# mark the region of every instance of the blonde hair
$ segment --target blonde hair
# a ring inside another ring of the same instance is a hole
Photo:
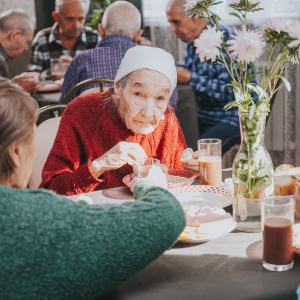
[[[37,116],[36,112],[38,108],[38,104],[31,96],[18,86],[12,83],[8,80],[4,78],[0,78],[0,181],[7,179],[13,172],[13,166],[12,166],[8,150],[13,143],[17,141],[26,141],[33,133],[33,127],[37,120]]]

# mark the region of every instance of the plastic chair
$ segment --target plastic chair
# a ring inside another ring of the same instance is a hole
[[[98,83],[99,85],[99,92],[103,92],[104,84],[105,83],[114,83],[114,79],[106,78],[92,78],[83,81],[77,84],[70,90],[62,101],[63,104],[67,104],[73,94],[84,87],[88,86],[92,84]]]
[[[36,149],[34,158],[33,163],[32,173],[28,184],[29,188],[38,188],[42,180],[42,170],[43,168],[49,153],[53,145],[57,132],[60,123],[61,117],[57,116],[46,120],[39,125],[36,130],[35,137],[35,147]],[[36,112],[39,114],[46,112],[53,111],[58,113],[58,110],[62,110],[67,106],[60,104],[58,105],[49,105],[41,108]]]

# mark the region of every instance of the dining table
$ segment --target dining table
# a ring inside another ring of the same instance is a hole
[[[294,266],[291,270],[283,272],[273,272],[266,270],[262,267],[262,232],[251,233],[241,232],[235,229],[228,233],[204,242],[195,243],[177,242],[152,263],[129,279],[99,298],[99,300],[175,300],[221,299],[223,300],[244,299],[300,299],[300,256],[295,254]],[[75,201],[86,197],[95,205],[102,205],[108,203],[120,205],[126,201],[134,201],[129,188],[123,186],[70,197]],[[230,169],[223,172],[223,179],[231,175]],[[224,210],[232,212],[232,204]],[[193,185],[200,185],[197,179]]]

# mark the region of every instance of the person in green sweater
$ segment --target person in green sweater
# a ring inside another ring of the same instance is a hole
[[[149,180],[134,180],[132,186],[133,194],[136,200],[120,205],[108,205],[95,206],[82,202],[75,202],[43,189],[35,190],[25,189],[31,172],[34,153],[34,139],[37,103],[30,96],[7,80],[0,78],[0,237],[0,299],[28,299],[32,300],[53,299],[58,300],[95,299],[135,274],[157,258],[175,242],[185,225],[184,213],[179,203],[173,195],[164,188],[155,185]],[[149,178],[155,183],[160,182],[163,174]]]

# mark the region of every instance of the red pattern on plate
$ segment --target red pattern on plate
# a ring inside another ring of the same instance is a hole
[[[228,200],[230,205],[232,202],[232,194],[230,190],[221,186],[219,187],[208,186],[202,185],[192,185],[188,186],[184,186],[179,188],[172,188],[170,191],[174,194],[176,195],[181,194],[192,192],[198,193],[196,192],[206,193],[210,193],[222,195],[226,197]]]

